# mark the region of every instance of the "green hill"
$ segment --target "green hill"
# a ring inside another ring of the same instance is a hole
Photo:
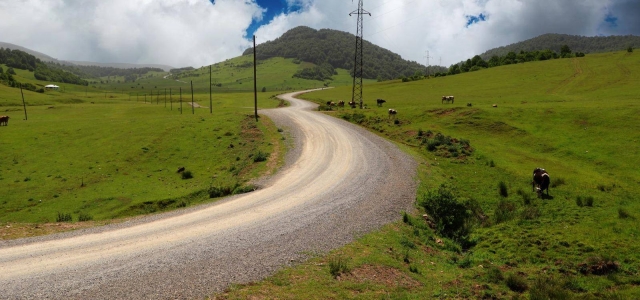
[[[505,46],[492,49],[480,55],[483,59],[487,60],[494,56],[505,56],[510,52],[519,53],[520,51],[531,52],[536,50],[541,51],[548,49],[559,53],[563,45],[569,46],[574,52],[593,53],[597,53],[626,50],[629,46],[636,48],[640,47],[640,36],[635,36],[631,35],[625,36],[602,36],[590,37],[561,34],[545,34],[534,38]]]
[[[504,66],[456,75],[411,82],[390,81],[366,85],[364,89],[369,109],[344,109],[328,113],[367,128],[395,142],[422,162],[418,177],[421,183],[416,204],[417,212],[404,215],[403,222],[392,224],[345,247],[278,273],[262,282],[234,288],[221,297],[227,299],[271,297],[374,299],[382,296],[386,299],[640,299],[640,230],[639,173],[636,166],[640,163],[640,117],[640,55],[624,51]],[[551,177],[550,196],[539,199],[532,190],[531,175],[535,167],[545,167]],[[346,98],[351,92],[348,86],[305,94],[307,99],[320,103]],[[441,95],[455,95],[455,103],[442,103]],[[387,100],[383,108],[375,105],[376,97]],[[389,107],[398,110],[395,119],[388,116]],[[430,216],[433,228],[422,218],[425,212]]]
[[[355,36],[349,33],[335,30],[325,29],[317,30],[304,26],[300,26],[290,30],[277,39],[256,46],[256,52],[258,59],[262,60],[274,57],[294,58],[300,61],[313,63],[318,66],[328,64],[337,69],[353,70],[354,56],[354,46]],[[402,76],[412,76],[417,72],[424,73],[426,67],[416,62],[404,60],[399,55],[371,43],[365,40],[363,44],[363,54],[365,58],[365,63],[363,69],[363,77],[370,79],[381,79],[385,80],[398,78]],[[252,49],[247,49],[242,55],[252,54]]]

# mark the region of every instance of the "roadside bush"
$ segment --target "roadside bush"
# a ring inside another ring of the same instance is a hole
[[[186,170],[181,173],[181,178],[184,180],[193,178],[193,175],[191,171]]]
[[[64,213],[58,212],[57,219],[56,217],[56,222],[72,222],[72,218],[71,214]]]
[[[453,188],[443,183],[437,190],[430,190],[426,193],[420,196],[418,202],[433,219],[436,226],[435,230],[440,235],[454,240],[460,243],[468,241],[468,237],[472,230],[471,222],[471,215],[466,204],[458,200],[453,191]]]
[[[269,155],[269,154],[262,151],[258,151],[253,157],[253,161],[256,162],[261,162],[266,161]]]
[[[506,183],[502,181],[500,181],[498,185],[499,191],[499,193],[502,197],[507,198],[508,196],[508,191]]]
[[[340,256],[339,257],[335,257],[330,260],[329,263],[329,270],[331,275],[335,278],[342,274],[350,273],[350,269],[345,258],[344,260],[344,258]]]
[[[236,187],[237,186],[232,187],[226,186],[218,186],[214,187],[209,187],[208,192],[210,198],[215,198],[227,196],[232,194]]]
[[[494,219],[496,224],[504,222],[512,219],[515,211],[516,211],[517,207],[516,207],[515,203],[508,201],[503,199],[499,202],[498,203],[494,213]]]
[[[80,213],[79,216],[78,221],[81,222],[89,221],[93,220],[93,217],[90,215],[86,213]]]
[[[257,190],[257,187],[253,185],[249,185],[241,186],[238,185],[232,192],[233,195],[240,194],[248,193],[253,191]]]
[[[528,289],[528,285],[526,281],[523,277],[514,274],[510,274],[505,280],[505,283],[512,291],[520,293],[524,292]]]

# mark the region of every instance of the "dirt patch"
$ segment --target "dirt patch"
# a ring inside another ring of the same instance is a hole
[[[52,234],[93,227],[107,225],[105,224],[120,222],[126,220],[119,220],[117,221],[95,221],[72,223],[45,223],[41,224],[27,223],[13,223],[3,224],[0,227],[0,240],[9,240],[28,237],[32,237]]]
[[[359,283],[370,282],[386,286],[391,288],[400,287],[407,289],[415,288],[421,286],[421,283],[413,279],[397,269],[388,266],[364,265],[353,270],[349,273],[340,275],[337,279],[341,281],[354,281]]]

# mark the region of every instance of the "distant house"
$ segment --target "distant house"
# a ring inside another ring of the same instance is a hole
[[[59,86],[55,85],[46,85],[45,88],[47,90],[59,90]]]

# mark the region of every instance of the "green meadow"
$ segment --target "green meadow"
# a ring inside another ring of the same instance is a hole
[[[61,90],[42,93],[24,91],[28,121],[25,120],[20,90],[0,85],[0,114],[10,116],[9,126],[0,127],[0,169],[0,224],[10,225],[2,228],[18,227],[22,224],[39,224],[71,219],[74,223],[80,220],[109,220],[178,208],[209,201],[220,194],[248,192],[255,188],[250,180],[273,173],[281,164],[286,148],[286,132],[282,132],[268,119],[262,118],[257,123],[254,117],[254,93],[217,93],[212,96],[213,114],[209,108],[209,93],[202,88],[194,94],[193,100],[204,107],[194,109],[188,104],[192,100],[190,90],[156,76],[140,80],[141,85],[157,84],[154,95],[139,95],[96,88],[61,84]],[[283,104],[273,98],[274,93],[259,93],[259,108],[273,108]],[[17,70],[16,80],[42,86],[49,83],[36,81],[31,72]],[[178,167],[184,167],[186,172],[178,173]],[[179,93],[182,87],[182,103]]]
[[[616,52],[583,57],[512,65],[456,75],[403,83],[398,81],[367,84],[364,90],[366,109],[338,109],[327,113],[363,126],[396,143],[420,162],[419,179],[421,183],[415,210],[404,215],[402,222],[391,224],[344,247],[282,271],[261,282],[233,287],[215,298],[230,299],[258,298],[361,299],[428,299],[432,298],[535,299],[640,299],[640,173],[637,167],[640,163],[640,58],[636,53]],[[472,216],[466,225],[472,229],[464,239],[447,238],[433,232],[423,218],[425,203],[434,198],[452,198],[459,202],[477,204],[465,213]],[[545,168],[551,176],[550,196],[540,199],[532,192],[531,177],[535,167]],[[350,98],[351,88],[345,87],[309,93],[302,96],[319,104]],[[455,95],[455,103],[441,103],[443,95]],[[379,98],[387,100],[383,107],[377,107],[374,101]],[[398,111],[395,119],[388,116],[389,107]]]

